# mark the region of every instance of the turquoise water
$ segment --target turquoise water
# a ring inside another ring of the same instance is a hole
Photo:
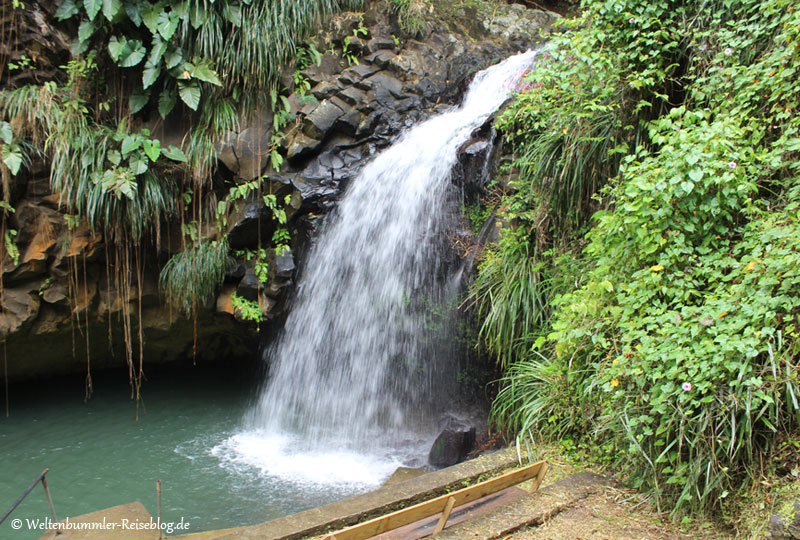
[[[139,500],[153,516],[157,515],[156,480],[162,480],[163,522],[189,522],[189,532],[253,524],[331,502],[373,487],[367,483],[315,483],[314,478],[267,474],[264,470],[237,459],[225,450],[225,442],[239,432],[242,416],[251,403],[255,392],[254,377],[220,378],[219,374],[199,374],[195,368],[188,367],[171,373],[149,374],[138,415],[124,372],[95,376],[95,393],[85,404],[82,379],[72,378],[36,384],[12,383],[10,417],[0,419],[0,516],[44,468],[51,469],[47,476],[58,519]],[[0,539],[37,539],[43,531],[10,528],[12,519],[44,519],[49,513],[44,492],[40,484],[0,527]]]

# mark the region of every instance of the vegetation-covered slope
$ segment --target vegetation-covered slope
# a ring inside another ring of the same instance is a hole
[[[553,37],[546,60],[529,75],[527,88],[499,122],[511,144],[520,175],[501,203],[500,214],[508,223],[497,246],[485,254],[473,291],[482,319],[481,335],[488,348],[507,369],[505,384],[495,404],[494,417],[507,430],[536,437],[580,436],[590,440],[675,513],[715,507],[744,480],[756,481],[775,439],[800,427],[797,318],[800,299],[800,121],[797,117],[800,15],[790,1],[729,0],[713,2],[585,0],[579,18],[564,23],[565,31]]]

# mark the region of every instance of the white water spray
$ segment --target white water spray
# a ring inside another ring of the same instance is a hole
[[[269,378],[254,409],[246,420],[246,431],[227,440],[224,454],[276,476],[302,481],[309,474],[319,482],[342,483],[345,477],[367,486],[379,482],[411,453],[419,451],[421,417],[436,401],[443,361],[436,353],[433,311],[441,308],[453,293],[440,259],[443,237],[449,228],[445,207],[453,201],[450,177],[459,149],[517,87],[538,53],[528,51],[478,73],[467,90],[462,105],[415,126],[368,164],[350,185],[334,213],[328,219],[311,252],[284,330],[265,356],[270,365]]]

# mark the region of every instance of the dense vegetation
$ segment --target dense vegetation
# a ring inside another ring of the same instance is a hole
[[[519,179],[510,185],[499,209],[507,225],[498,245],[486,252],[472,293],[481,315],[483,343],[508,369],[492,415],[503,429],[535,438],[580,438],[588,440],[674,514],[715,509],[732,491],[759,480],[765,458],[782,434],[800,429],[800,383],[798,372],[798,316],[800,305],[800,148],[797,72],[800,61],[800,13],[790,1],[727,0],[711,2],[584,0],[579,17],[564,22],[518,98],[498,123],[513,148]]]

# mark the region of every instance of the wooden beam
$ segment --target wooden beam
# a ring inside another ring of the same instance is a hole
[[[438,523],[437,524],[434,531],[434,534],[441,532],[444,528],[451,513],[455,503],[455,499],[451,495],[447,500],[446,504]]]
[[[531,479],[535,479],[532,491],[538,488],[547,470],[547,464],[544,460],[485,481],[385,515],[353,526],[342,529],[325,537],[329,540],[365,540],[377,535],[420,520],[445,511],[449,503],[452,507],[468,503]]]

